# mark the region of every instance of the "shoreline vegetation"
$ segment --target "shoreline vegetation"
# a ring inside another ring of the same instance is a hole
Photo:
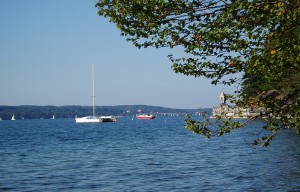
[[[92,110],[91,106],[67,105],[69,106],[51,106],[53,105],[45,106],[30,105],[10,106],[0,105],[0,118],[3,120],[10,120],[13,115],[14,115],[16,119],[50,119],[54,117],[57,118],[75,118],[75,116],[86,116],[92,114]],[[139,113],[144,113],[146,114],[151,113],[155,115],[195,114],[197,114],[204,110],[210,113],[211,109],[179,109],[163,107],[158,106],[142,105],[119,105],[115,106],[96,106],[96,115],[110,115],[119,116],[130,117],[134,116]]]

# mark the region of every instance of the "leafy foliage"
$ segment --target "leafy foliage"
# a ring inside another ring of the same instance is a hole
[[[300,0],[273,0],[261,1],[255,0],[251,1],[243,0],[226,1],[218,0],[134,0],[130,1],[118,0],[99,0],[96,6],[99,10],[97,14],[109,18],[121,31],[121,35],[126,36],[128,41],[132,42],[137,48],[158,47],[183,47],[186,57],[179,58],[169,55],[174,72],[197,77],[202,76],[211,79],[212,84],[222,83],[229,85],[238,83],[243,86],[234,101],[239,106],[247,106],[264,107],[268,109],[270,115],[274,118],[280,119],[283,125],[294,127],[300,132],[300,87],[299,83],[300,75]],[[198,131],[209,137],[206,122],[196,124],[188,119],[188,127],[194,126],[199,127]],[[270,97],[263,99],[259,96],[273,90],[279,93],[276,98]],[[242,79],[238,79],[233,75],[243,73]],[[270,119],[271,125],[273,121]]]

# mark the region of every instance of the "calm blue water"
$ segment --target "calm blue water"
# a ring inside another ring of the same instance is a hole
[[[268,148],[253,148],[247,144],[247,135],[249,130],[255,129],[261,123],[258,122],[221,138],[209,140],[185,130],[183,117],[159,117],[153,120],[140,121],[129,118],[119,118],[117,123],[87,124],[76,124],[73,119],[39,120],[0,121],[0,191],[181,191],[300,191],[300,137],[290,130],[282,131]]]

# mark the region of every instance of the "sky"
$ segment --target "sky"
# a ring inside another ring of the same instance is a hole
[[[183,109],[210,108],[219,104],[219,96],[222,91],[231,93],[235,88],[231,87],[217,86],[212,85],[209,80],[202,78],[196,78],[175,73],[171,68],[172,64],[166,55],[173,54],[179,56],[183,54],[179,50],[166,48],[160,49],[151,48],[143,49],[136,48],[122,36],[116,26],[105,18],[98,16],[94,0],[56,0],[46,1],[36,0],[16,1],[0,0],[0,105],[53,105],[57,106],[70,105],[77,105],[92,106],[92,65],[94,65],[95,79],[95,101],[97,106],[134,105],[140,104]]]

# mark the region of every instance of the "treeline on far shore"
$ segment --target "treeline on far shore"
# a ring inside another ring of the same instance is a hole
[[[33,105],[11,106],[6,106],[2,105],[0,108],[0,118],[3,120],[7,120],[11,119],[12,115],[14,115],[16,119],[41,119],[39,118],[49,119],[53,117],[58,118],[75,118],[75,115],[79,117],[92,115],[92,106],[78,106],[74,105],[70,106],[37,106]],[[198,109],[176,109],[163,107],[143,105],[120,105],[118,106],[96,106],[96,115],[103,115],[126,116],[134,116],[139,113],[167,114],[193,114],[201,111]],[[203,110],[209,110],[208,108]]]

